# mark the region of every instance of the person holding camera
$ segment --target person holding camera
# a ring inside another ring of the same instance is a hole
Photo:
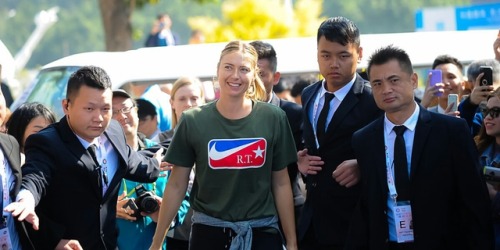
[[[119,231],[118,240],[118,248],[121,250],[135,250],[146,249],[151,243],[156,227],[159,206],[161,203],[164,189],[168,179],[169,171],[166,177],[161,177],[152,183],[141,183],[128,180],[122,180],[120,190],[122,194],[118,197],[117,206],[117,226]],[[119,89],[113,91],[112,107],[113,113],[112,118],[119,122],[124,131],[127,144],[134,150],[138,151],[154,147],[158,147],[157,143],[149,139],[143,134],[138,131],[139,118],[138,117],[138,109],[136,103],[126,91]],[[189,202],[185,200],[178,212],[173,227],[182,223],[189,207]],[[162,249],[166,249],[166,242],[163,242]]]
[[[486,107],[482,108],[483,118],[484,116],[483,124],[478,135],[474,138],[480,155],[480,163],[482,167],[500,170],[500,93],[500,89],[496,89],[487,99]],[[487,182],[488,189],[490,198],[492,202],[492,211],[495,234],[495,249],[500,249],[500,180],[500,176],[496,175],[496,179],[492,179]],[[485,169],[485,174],[490,171]]]

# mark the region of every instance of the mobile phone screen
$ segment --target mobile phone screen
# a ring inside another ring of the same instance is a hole
[[[458,95],[456,94],[449,94],[448,97],[448,106],[452,104],[453,102],[453,105],[451,111],[453,112],[458,110]]]
[[[440,70],[434,69],[429,71],[431,74],[429,81],[430,86],[435,86],[435,84],[442,82],[442,71]],[[437,94],[436,92],[436,96],[441,96],[442,94],[442,92],[438,92]]]
[[[493,76],[492,67],[486,66],[481,66],[480,69],[480,73],[484,73],[484,74],[480,80],[480,85],[483,86],[489,85],[493,85]]]

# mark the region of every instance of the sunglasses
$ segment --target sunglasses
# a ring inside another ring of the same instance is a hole
[[[500,114],[500,107],[493,107],[491,108],[483,108],[482,110],[483,118],[486,118],[489,114],[491,117],[492,118],[497,118]]]

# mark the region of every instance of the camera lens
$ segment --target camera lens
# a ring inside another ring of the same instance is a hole
[[[159,208],[159,204],[158,204],[157,200],[152,197],[144,197],[141,201],[141,210],[146,213],[148,213],[148,214],[156,212]]]

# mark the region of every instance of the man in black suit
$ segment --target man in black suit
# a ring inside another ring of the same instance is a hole
[[[301,150],[303,148],[302,139],[302,117],[301,106],[292,102],[280,99],[273,91],[273,87],[279,82],[281,75],[279,71],[277,71],[277,59],[276,52],[271,44],[260,41],[254,41],[250,43],[257,50],[258,58],[259,76],[265,87],[267,95],[266,101],[276,106],[279,106],[286,114],[289,124],[291,128],[297,150]],[[300,213],[305,200],[299,185],[299,178],[297,164],[293,163],[287,166],[294,199],[295,218],[297,223]]]
[[[1,192],[2,196],[3,205],[2,209],[8,205],[13,201],[15,201],[17,195],[20,190],[22,180],[21,175],[20,156],[19,145],[15,138],[9,135],[0,132],[0,160],[3,164],[3,166],[0,170],[0,174],[2,190],[6,190]],[[11,249],[31,249],[35,249],[25,232],[24,225],[20,222],[14,219],[11,215],[5,213],[1,222],[6,224],[0,226],[0,233],[6,228],[9,241],[4,243]]]
[[[413,71],[411,62],[406,52],[398,48],[389,46],[380,49],[373,54],[369,61],[368,74],[377,106],[385,111],[385,115],[355,133],[353,137],[353,145],[361,172],[362,190],[361,199],[353,220],[347,249],[492,249],[493,237],[489,199],[485,183],[481,175],[477,151],[464,120],[427,111],[414,101],[414,90],[418,84],[418,76]]]
[[[304,89],[302,97],[304,124],[303,133],[305,149],[298,153],[299,159],[298,164],[300,172],[306,176],[306,183],[307,195],[299,223],[299,245],[301,249],[343,249],[352,213],[359,197],[360,188],[356,185],[359,180],[359,173],[358,168],[351,145],[351,138],[353,133],[381,115],[381,111],[375,105],[369,84],[356,73],[357,63],[361,60],[362,54],[359,31],[353,22],[343,17],[332,17],[322,23],[318,30],[317,39],[317,58],[320,70],[324,79]]]
[[[117,232],[115,223],[117,195],[123,177],[138,182],[153,182],[159,175],[160,149],[153,158],[145,157],[127,146],[122,128],[116,121],[111,121],[112,113],[112,93],[110,78],[100,67],[83,67],[71,75],[68,83],[66,99],[62,103],[65,115],[60,121],[29,137],[25,146],[26,162],[22,169],[23,174],[22,189],[17,197],[18,201],[11,204],[5,209],[21,220],[25,220],[33,224],[33,230],[30,234],[36,247],[47,249],[116,249]]]

